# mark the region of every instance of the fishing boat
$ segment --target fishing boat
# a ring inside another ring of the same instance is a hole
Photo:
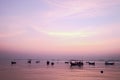
[[[73,66],[82,66],[83,64],[84,63],[80,60],[70,60],[70,65]]]
[[[113,62],[105,61],[105,65],[114,65],[116,63]]]
[[[95,62],[89,62],[89,65],[95,65]]]

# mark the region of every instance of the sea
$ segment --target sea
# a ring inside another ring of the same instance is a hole
[[[50,63],[50,65],[46,65],[46,61],[48,60],[39,60],[41,62],[36,63],[37,59],[31,60],[31,64],[27,63],[28,60],[26,59],[18,59],[14,60],[8,59],[3,59],[5,60],[0,60],[0,80],[120,80],[120,61],[114,61],[115,64],[113,65],[105,65],[105,61],[95,61],[95,65],[90,65],[84,61],[83,60],[84,64],[83,66],[73,66],[71,67],[69,63],[67,64],[66,65],[64,60],[50,60],[50,62],[54,62],[54,63],[53,67]],[[15,64],[11,64],[11,61],[15,61],[17,63]],[[103,71],[103,73],[100,72]]]

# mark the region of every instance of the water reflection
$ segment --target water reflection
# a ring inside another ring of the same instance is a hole
[[[70,69],[83,69],[83,65],[79,66],[71,66],[70,64]]]
[[[1,73],[0,78],[3,80],[9,80],[6,78],[9,77],[9,79],[14,80],[81,80],[79,79],[84,80],[119,80],[120,78],[120,64],[119,62],[115,62],[115,65],[106,65],[105,66],[104,61],[97,61],[95,62],[95,66],[91,65],[90,65],[84,61],[84,65],[79,66],[77,65],[78,66],[74,65],[76,66],[71,66],[70,63],[65,64],[65,62],[61,61],[59,61],[59,64],[55,64],[57,63],[54,61],[55,65],[53,67],[51,64],[53,61],[48,60],[50,61],[49,66],[47,66],[47,60],[42,61],[41,60],[39,65],[38,63],[37,65],[36,60],[32,60],[32,62],[31,64],[27,63],[28,59],[24,60],[16,60],[17,64],[11,66],[11,61],[13,61],[14,60],[10,60],[3,63],[8,65],[0,65],[0,75]],[[21,77],[21,72],[24,75],[22,76]],[[18,76],[20,75],[20,77],[18,78],[15,77]],[[4,76],[7,76],[5,77],[3,77],[3,76],[4,73]],[[20,78],[25,78],[23,79]],[[15,75],[12,75],[13,74]]]

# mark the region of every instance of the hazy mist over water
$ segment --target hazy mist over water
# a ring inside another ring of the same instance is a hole
[[[120,54],[114,54],[116,53],[112,54],[103,54],[105,55],[98,53],[100,54],[98,54],[94,55],[96,54],[91,54],[91,53],[88,55],[81,54],[77,54],[73,53],[74,54],[68,54],[54,53],[48,53],[50,54],[44,53],[26,53],[20,52],[22,53],[18,52],[12,52],[4,51],[0,51],[0,59],[30,59],[28,58],[35,59],[59,59],[68,60],[72,59],[85,60],[120,60]]]

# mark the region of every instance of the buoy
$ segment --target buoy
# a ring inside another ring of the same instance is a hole
[[[50,61],[48,61],[46,62],[47,66],[50,64]]]
[[[52,62],[51,64],[53,67],[54,63],[54,62]]]
[[[102,73],[103,73],[103,71],[99,71]]]

